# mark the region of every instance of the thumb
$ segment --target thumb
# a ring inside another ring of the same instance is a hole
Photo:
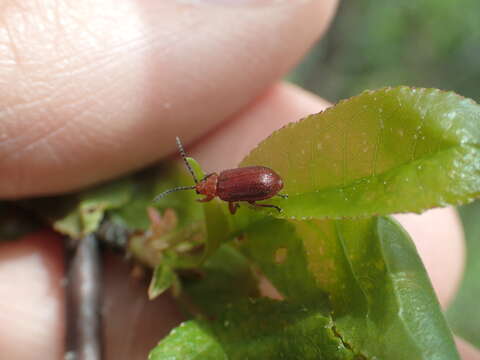
[[[180,134],[186,143],[203,135],[245,107],[296,63],[325,29],[333,13],[336,0],[321,1],[317,0],[242,2],[234,6],[221,5],[221,1],[168,0],[156,1],[116,0],[94,1],[45,0],[40,3],[20,0],[4,0],[0,9],[0,49],[0,63],[8,65],[0,67],[0,174],[0,197],[18,197],[63,192],[104,180],[150,163],[174,150],[171,139]]]

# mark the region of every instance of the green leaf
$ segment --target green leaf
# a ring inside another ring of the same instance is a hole
[[[299,305],[267,299],[254,300],[238,302],[222,310],[216,321],[210,322],[200,320],[190,321],[173,330],[150,354],[149,360],[182,360],[205,359],[213,360],[276,359],[328,360],[345,359],[354,359],[354,354],[345,345],[335,332],[334,325],[330,317],[321,315],[317,312]]]
[[[226,207],[221,200],[215,198],[211,201],[202,204],[205,216],[205,221],[207,237],[205,245],[205,249],[200,260],[204,261],[207,259],[227,240],[231,238],[231,230],[229,222],[227,219]],[[190,165],[198,180],[204,179],[205,175],[198,162],[194,158],[187,157],[186,160]]]
[[[247,296],[258,296],[256,279],[250,269],[250,265],[243,255],[228,245],[223,245],[205,262],[201,266],[195,278],[183,277],[183,283],[185,288],[179,299],[186,309],[200,318],[208,317],[218,311],[220,304],[230,304],[240,298]],[[169,336],[161,341],[150,354],[149,359],[177,359],[181,360],[198,359],[227,359],[221,346],[215,337],[210,331],[207,323],[188,321],[172,331]],[[184,293],[189,293],[186,299]],[[198,276],[202,277],[200,282]]]
[[[40,216],[50,222],[55,230],[61,233],[69,236],[75,239],[79,239],[97,230],[106,212],[109,210],[122,207],[128,202],[132,194],[133,187],[130,176],[86,189],[78,193],[69,195],[34,199],[20,202],[21,205],[35,212]]]
[[[215,251],[224,243],[231,238],[231,232],[229,223],[227,219],[227,215],[225,212],[225,205],[221,204],[220,200],[215,199],[204,205],[205,217],[207,233],[207,240],[205,250],[202,257],[202,261],[204,261],[214,254]]]
[[[148,358],[150,360],[222,360],[228,359],[221,346],[212,334],[199,323],[195,321],[189,321],[182,324],[171,332],[167,338],[163,340],[160,344],[151,351]]]
[[[458,359],[453,340],[422,264],[409,237],[395,221],[382,217],[362,220],[332,220],[290,221],[279,219],[269,219],[250,228],[240,244],[242,250],[271,281],[284,297],[283,301],[261,298],[252,298],[247,289],[240,291],[234,286],[243,283],[238,275],[246,266],[243,260],[235,263],[244,265],[230,266],[233,252],[229,246],[223,255],[214,255],[204,278],[186,285],[190,300],[197,305],[198,319],[176,329],[152,351],[150,359],[375,359]]]
[[[252,271],[250,262],[237,250],[228,244],[222,246],[198,269],[201,275],[200,278],[189,279],[184,277],[184,289],[195,308],[192,313],[201,317],[208,317],[215,316],[219,306],[232,303],[242,298],[249,297],[256,297],[259,295],[257,279]]]
[[[284,127],[265,140],[242,161],[241,165],[265,165],[277,171],[283,178],[289,199],[269,199],[268,202],[282,207],[284,213],[272,215],[290,218],[338,218],[379,215],[403,212],[421,212],[432,207],[469,202],[480,194],[480,107],[471,100],[463,98],[453,93],[430,89],[416,89],[405,87],[398,87],[365,92],[360,95],[341,102],[325,111]]]
[[[333,321],[330,316],[321,314],[314,308],[309,309],[302,305],[258,298],[257,282],[247,259],[230,245],[222,245],[216,253],[204,263],[201,270],[203,274],[201,280],[184,281],[187,298],[183,303],[198,319],[184,323],[175,329],[152,350],[149,360],[172,359],[184,360],[197,359],[294,359],[352,359],[352,352],[346,348],[341,339],[335,332]]]
[[[176,287],[174,293],[178,293],[179,282],[178,278],[171,265],[167,262],[163,262],[156,266],[149,286],[148,293],[149,299],[152,300],[164,292],[172,286]]]
[[[97,230],[104,215],[107,210],[121,207],[128,202],[132,193],[132,184],[130,178],[124,178],[89,189],[81,193],[80,197],[81,199],[76,210],[80,219],[80,222],[82,226],[81,233],[84,235],[91,233]],[[57,229],[61,227],[62,223],[60,219],[55,225]]]
[[[459,290],[454,300],[448,309],[447,316],[450,325],[456,334],[460,336],[478,348],[480,348],[480,312],[479,308],[480,290],[480,280],[479,276],[480,272],[480,200],[471,204],[461,207],[459,211],[463,224],[466,240],[466,265],[462,282]]]
[[[372,218],[363,220],[324,220],[298,221],[272,220],[250,228],[243,244],[243,250],[260,268],[287,301],[302,304],[308,308],[314,307],[324,314],[331,314],[337,333],[355,354],[370,359],[458,359],[453,341],[423,266],[410,239],[397,223],[388,218]]]

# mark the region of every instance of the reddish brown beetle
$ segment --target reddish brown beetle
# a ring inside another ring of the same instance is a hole
[[[182,190],[195,190],[197,194],[205,195],[205,197],[196,201],[207,202],[218,196],[220,199],[228,202],[230,211],[233,215],[239,206],[238,202],[243,201],[247,202],[253,206],[274,208],[281,212],[281,208],[275,205],[267,204],[257,204],[256,201],[268,199],[274,196],[279,196],[285,198],[289,196],[277,193],[283,188],[283,182],[280,176],[271,169],[263,166],[252,166],[226,170],[219,173],[221,174],[213,173],[209,174],[199,181],[195,175],[190,165],[186,159],[186,155],[179,138],[177,136],[176,140],[181,155],[195,183],[193,186],[182,186],[167,190],[155,197],[154,201],[158,200],[170,193]]]

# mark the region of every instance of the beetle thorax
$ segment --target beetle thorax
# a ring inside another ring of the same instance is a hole
[[[209,197],[214,197],[218,194],[217,193],[218,173],[213,173],[208,175],[197,184],[195,188],[196,192],[199,194],[205,195]]]

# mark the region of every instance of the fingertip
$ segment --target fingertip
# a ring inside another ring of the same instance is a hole
[[[455,337],[455,340],[460,357],[463,360],[480,360],[480,350],[464,340],[459,337]]]
[[[64,297],[62,284],[64,267],[63,258],[62,241],[58,236],[49,231],[40,231],[26,236],[17,241],[0,244],[0,346],[2,358],[19,360],[26,359],[59,359],[63,357],[64,311]]]
[[[163,294],[151,302],[147,297],[148,277],[146,273],[143,278],[132,276],[132,265],[119,255],[107,254],[104,259],[105,260],[103,313],[104,323],[105,353],[106,359],[116,359],[123,358],[131,360],[141,360],[146,359],[149,352],[159,341],[169,333],[172,328],[180,324],[183,318],[174,299],[168,294]]]

